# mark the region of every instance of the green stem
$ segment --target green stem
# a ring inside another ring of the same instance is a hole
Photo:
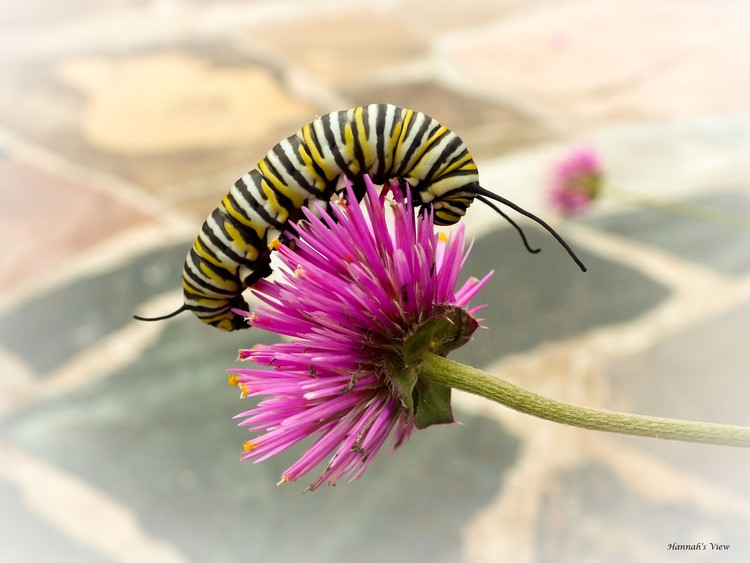
[[[425,354],[419,369],[419,376],[437,383],[474,394],[494,401],[518,411],[551,421],[587,429],[664,439],[744,447],[750,447],[750,428],[723,424],[697,422],[640,415],[583,407],[548,398],[526,390],[476,369],[433,354]]]

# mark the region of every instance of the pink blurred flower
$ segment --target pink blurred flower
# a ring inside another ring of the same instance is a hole
[[[243,397],[265,396],[257,406],[236,416],[257,436],[246,442],[243,458],[260,462],[309,437],[313,440],[301,457],[282,474],[281,483],[294,481],[328,458],[323,474],[307,488],[312,491],[326,481],[332,485],[341,477],[359,478],[393,431],[395,448],[404,442],[414,429],[453,420],[450,410],[450,390],[417,379],[412,352],[427,344],[430,351],[443,355],[468,341],[478,324],[471,315],[482,307],[464,309],[490,277],[471,278],[456,291],[459,271],[465,260],[463,225],[450,238],[434,233],[433,217],[428,213],[417,219],[408,193],[405,199],[395,184],[393,200],[380,196],[368,177],[363,209],[358,205],[332,204],[331,216],[324,212],[321,219],[305,209],[305,221],[295,225],[299,233],[292,246],[280,246],[277,253],[283,265],[280,281],[261,280],[252,289],[264,304],[247,315],[250,325],[290,337],[292,341],[240,350],[240,357],[273,369],[235,369],[230,372],[230,383],[239,385]],[[353,189],[347,184],[346,201],[357,201]],[[390,221],[385,211],[389,206],[393,212]],[[438,329],[448,326],[449,337]]]
[[[556,164],[553,170],[550,186],[547,195],[549,205],[562,215],[569,216],[585,213],[591,207],[591,202],[599,196],[602,186],[603,175],[599,157],[596,151],[590,147],[576,147]]]

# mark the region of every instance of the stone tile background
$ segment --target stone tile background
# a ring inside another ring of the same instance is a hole
[[[380,456],[361,481],[302,496],[303,485],[273,486],[298,451],[256,466],[237,461],[244,436],[230,418],[244,407],[223,380],[238,348],[268,335],[218,334],[187,316],[159,324],[133,323],[131,312],[159,313],[177,304],[180,264],[200,223],[230,185],[271,146],[317,114],[371,101],[388,101],[424,110],[458,132],[477,158],[485,185],[544,215],[543,187],[551,164],[573,144],[587,142],[601,151],[610,182],[640,195],[699,206],[704,217],[608,199],[587,219],[555,223],[590,266],[583,276],[544,232],[528,229],[541,255],[524,254],[516,237],[489,209],[472,208],[466,226],[477,239],[467,274],[497,271],[485,293],[489,328],[455,356],[540,393],[587,405],[669,416],[747,424],[750,311],[750,230],[725,214],[750,214],[749,4],[741,0],[695,1],[504,0],[499,2],[414,0],[380,2],[128,0],[60,2],[33,0],[2,6],[0,20],[0,396],[0,561],[344,561],[597,562],[746,561],[750,559],[750,454],[742,450],[601,435],[535,420],[465,395],[455,398],[461,425],[419,432],[400,452]],[[687,554],[666,549],[670,543],[707,543],[707,550]],[[730,545],[727,551],[711,550],[710,542]]]

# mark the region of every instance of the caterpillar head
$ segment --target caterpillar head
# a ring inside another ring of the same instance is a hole
[[[469,191],[462,189],[456,189],[441,196],[435,199],[429,204],[432,208],[434,213],[434,221],[436,225],[446,226],[455,224],[460,221],[475,198],[475,194]]]
[[[476,193],[472,189],[476,186],[475,182],[441,193],[445,186],[434,183],[421,190],[418,181],[409,179],[401,181],[403,190],[407,184],[417,187],[412,189],[412,202],[415,208],[419,208],[421,214],[429,210],[433,210],[434,224],[442,226],[450,226],[460,221],[465,214],[467,209],[476,197]]]

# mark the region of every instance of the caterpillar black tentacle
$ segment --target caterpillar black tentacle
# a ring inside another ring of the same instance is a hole
[[[271,273],[270,256],[273,245],[284,239],[291,222],[301,219],[303,206],[317,213],[316,204],[324,203],[327,210],[333,195],[342,193],[344,177],[358,185],[367,173],[377,185],[395,178],[410,185],[415,205],[422,211],[431,208],[436,225],[449,225],[459,222],[475,198],[489,205],[518,230],[527,249],[534,253],[519,226],[488,200],[495,200],[534,220],[552,234],[585,272],[585,268],[571,249],[547,223],[509,201],[479,186],[476,164],[463,142],[454,132],[423,113],[389,104],[372,104],[320,116],[271,148],[255,168],[240,178],[204,223],[186,259],[183,271],[184,304],[177,311],[154,319],[138,318],[142,320],[160,320],[190,310],[206,323],[228,331],[247,327],[244,317],[232,309],[247,308],[241,292]]]
[[[538,253],[542,250],[539,248],[532,248],[529,243],[527,238],[524,232],[520,226],[504,212],[492,202],[483,196],[477,196],[476,199],[491,208],[504,218],[518,233],[527,251],[534,254]]]
[[[507,199],[477,185],[472,188],[473,193],[477,194],[477,199],[481,196],[485,198],[493,199],[509,207],[519,213],[531,219],[537,223],[550,233],[562,246],[576,263],[583,272],[587,271],[585,266],[570,247],[554,229],[542,219]]]

